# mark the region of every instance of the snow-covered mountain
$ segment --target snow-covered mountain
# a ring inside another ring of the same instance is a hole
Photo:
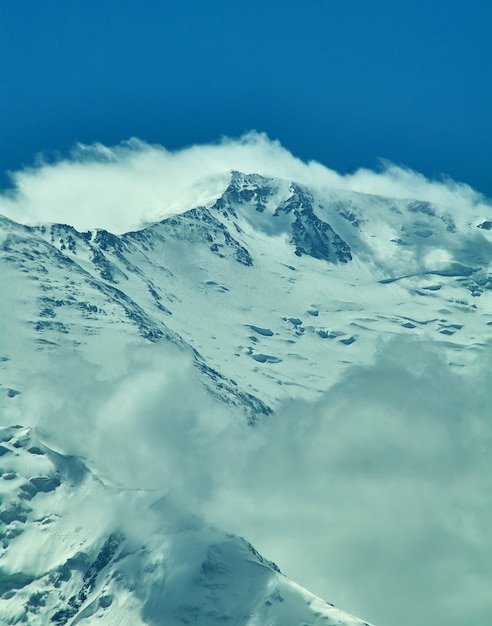
[[[72,354],[95,368],[101,381],[127,366],[126,351],[142,344],[172,345],[191,359],[205,393],[235,420],[246,420],[250,426],[269,419],[286,399],[314,400],[335,384],[351,364],[370,364],[380,344],[397,336],[415,337],[436,346],[454,368],[471,368],[492,343],[492,216],[459,212],[427,202],[307,187],[288,181],[232,171],[224,191],[211,202],[119,236],[103,230],[79,232],[67,224],[25,226],[2,217],[2,291],[4,303],[2,343],[2,410],[7,419],[18,415],[32,380]],[[30,426],[31,416],[20,414],[24,427],[5,427],[0,449],[2,472],[2,568],[1,609],[7,623],[202,624],[364,624],[321,601],[285,578],[245,540],[218,531],[168,496],[142,490],[129,491],[106,482],[82,460],[51,450]]]
[[[246,413],[252,422],[267,414],[286,396],[312,397],[329,387],[348,363],[369,361],[377,340],[400,333],[423,336],[440,344],[455,364],[463,366],[482,344],[492,317],[492,222],[489,216],[451,215],[445,208],[419,201],[405,201],[345,192],[317,194],[294,183],[234,172],[224,194],[209,206],[201,206],[122,236],[99,230],[80,233],[66,225],[21,226],[6,219],[2,222],[5,287],[9,332],[5,337],[6,386],[20,392],[33,353],[55,355],[59,350],[80,352],[99,366],[130,342],[170,342],[191,353],[209,391]]]
[[[293,624],[307,623],[357,625],[365,624],[316,597],[283,576],[275,564],[266,560],[244,539],[220,532],[176,505],[167,497],[158,497],[154,492],[130,491],[106,484],[93,474],[79,458],[62,455],[46,446],[35,432],[26,427],[0,428],[3,475],[2,529],[0,603],[3,624],[112,624],[137,626],[141,624]]]

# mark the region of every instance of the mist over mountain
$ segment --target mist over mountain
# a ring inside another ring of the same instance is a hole
[[[389,165],[379,174],[361,170],[344,178],[316,163],[304,164],[262,135],[251,135],[239,142],[192,148],[175,154],[137,142],[111,149],[83,147],[69,160],[14,175],[15,189],[2,201],[2,374],[1,513],[2,533],[0,609],[7,623],[58,624],[365,624],[330,604],[382,626],[485,624],[492,608],[487,582],[490,578],[490,427],[492,318],[492,207],[483,196],[463,185],[429,181],[417,174]]]

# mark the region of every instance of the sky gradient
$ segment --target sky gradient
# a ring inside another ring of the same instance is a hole
[[[492,146],[492,39],[492,5],[485,0],[416,2],[313,0],[303,3],[291,0],[211,0],[206,3],[190,0],[179,3],[129,0],[68,3],[57,0],[17,2],[6,0],[1,4],[0,71],[0,157],[1,187],[9,185],[5,172],[34,164],[37,152],[50,159],[67,154],[76,142],[114,145],[133,136],[172,150],[229,136],[237,137],[252,129],[266,133],[303,160],[315,159],[342,173],[363,166],[376,168],[381,157],[434,178],[442,174],[466,183],[492,198],[491,158]]]

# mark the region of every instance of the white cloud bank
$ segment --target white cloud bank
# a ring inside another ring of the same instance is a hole
[[[401,198],[412,198],[431,201],[451,209],[469,210],[477,217],[492,211],[483,196],[465,184],[448,181],[430,181],[418,173],[387,163],[380,173],[365,169],[343,176],[319,163],[312,161],[306,163],[294,156],[277,141],[270,140],[264,133],[251,132],[238,139],[225,138],[216,144],[198,145],[172,152],[159,145],[151,145],[134,138],[111,148],[100,144],[78,145],[69,156],[54,163],[44,163],[40,158],[37,166],[11,173],[12,189],[0,196],[0,212],[19,222],[29,224],[45,222],[67,223],[80,230],[102,228],[118,233],[137,228],[141,225],[190,208],[217,195],[224,189],[227,179],[224,174],[233,169],[248,173],[255,173],[287,179],[310,185]],[[200,185],[202,178],[215,175],[215,181]]]
[[[129,353],[126,372],[104,381],[93,367],[71,357],[53,364],[53,371],[29,381],[10,422],[37,418],[61,449],[88,457],[96,467],[123,485],[170,490],[191,508],[224,529],[242,534],[288,575],[322,597],[381,626],[488,625],[492,603],[488,581],[492,575],[491,500],[491,361],[483,362],[482,373],[457,372],[424,343],[398,339],[382,348],[372,367],[355,366],[317,402],[291,401],[255,428],[231,420],[224,407],[217,406],[204,392],[188,356],[161,346],[148,346]]]

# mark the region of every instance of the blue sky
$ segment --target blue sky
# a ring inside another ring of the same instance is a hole
[[[306,0],[184,0],[178,3],[161,0],[86,0],[82,3],[57,0],[5,0],[1,3],[0,72],[0,173],[33,163],[37,152],[66,155],[75,142],[115,144],[132,136],[173,149],[216,140],[225,135],[236,137],[251,129],[265,132],[302,159],[315,159],[342,173],[361,166],[376,167],[379,156],[436,178],[442,173],[492,196],[492,4],[487,0],[412,0]],[[5,174],[0,185],[7,186]]]

